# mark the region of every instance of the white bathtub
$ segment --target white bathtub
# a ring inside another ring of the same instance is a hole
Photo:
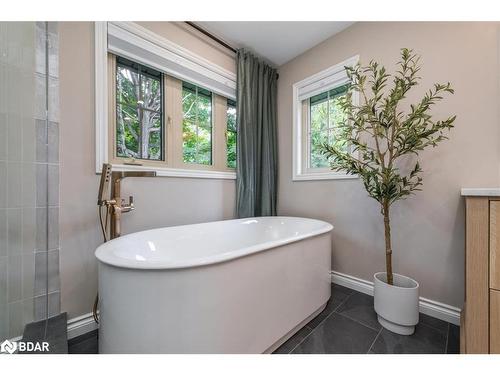
[[[100,326],[99,339],[99,353],[260,353],[271,352],[321,311],[330,297],[331,231],[333,227],[325,222],[311,219],[290,217],[259,217],[156,229],[130,234],[101,245],[96,252],[99,263]]]

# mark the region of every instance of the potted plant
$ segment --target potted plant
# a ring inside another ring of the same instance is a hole
[[[418,158],[420,152],[430,146],[435,147],[438,143],[447,138],[445,133],[453,127],[456,116],[451,116],[444,120],[433,120],[429,110],[443,98],[443,94],[454,92],[450,84],[435,84],[417,104],[409,105],[405,102],[408,92],[419,83],[420,57],[404,47],[401,51],[401,58],[397,65],[398,69],[393,75],[387,73],[385,67],[373,61],[363,67],[359,65],[345,68],[350,82],[349,92],[339,101],[346,118],[339,126],[336,143],[323,145],[324,151],[330,162],[333,170],[359,175],[369,196],[379,202],[384,223],[386,272],[379,272],[374,275],[374,307],[381,325],[393,332],[406,335],[412,334],[418,321],[419,284],[409,277],[393,273],[390,216],[391,205],[419,190],[422,184],[421,169]],[[359,105],[352,102],[353,92],[359,95]],[[408,110],[402,111],[403,104]]]

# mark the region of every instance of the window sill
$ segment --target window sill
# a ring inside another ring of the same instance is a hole
[[[157,174],[157,176],[164,177],[198,178],[209,179],[221,179],[236,180],[236,172],[230,171],[197,170],[172,168],[148,166],[131,165],[119,164],[112,164],[112,171],[155,171]]]
[[[329,172],[311,172],[307,173],[294,174],[292,180],[295,181],[303,181],[324,180],[350,179],[359,179],[358,175],[352,175],[343,173]]]

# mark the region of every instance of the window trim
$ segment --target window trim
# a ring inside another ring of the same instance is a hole
[[[357,55],[293,84],[292,88],[293,106],[293,142],[292,181],[324,180],[343,179],[357,179],[358,175],[352,175],[341,172],[336,172],[326,168],[308,168],[308,154],[309,146],[307,143],[308,138],[306,133],[309,128],[309,106],[307,103],[310,97],[320,93],[343,85],[349,82],[344,66],[355,66],[359,60],[359,56]],[[358,93],[354,92],[351,98],[356,106],[359,101],[359,97]]]
[[[172,156],[169,150],[170,142],[167,133],[170,126],[168,116],[164,116],[165,136],[164,143],[167,147],[164,157],[165,161],[149,160],[139,165],[132,165],[120,163],[112,157],[109,151],[114,149],[113,138],[110,133],[115,130],[110,121],[110,116],[114,116],[114,103],[110,103],[108,81],[109,77],[108,48],[108,22],[95,22],[94,26],[95,30],[94,38],[95,46],[94,64],[95,68],[94,82],[95,86],[95,146],[96,154],[95,163],[96,173],[100,175],[103,163],[111,163],[115,171],[129,171],[152,170],[156,171],[158,176],[217,179],[236,179],[236,173],[234,169],[215,167],[215,163],[207,169],[194,164],[195,170],[190,166],[176,164],[165,166],[165,162]],[[220,84],[230,87],[235,86],[236,77],[234,73],[230,72],[187,50],[167,40],[132,22],[109,22],[110,27],[126,29],[126,34],[131,36],[129,43],[139,40],[145,43],[155,43],[158,48],[163,48],[164,56],[175,54],[176,59],[189,63],[189,67],[201,74],[211,71],[210,78],[216,80],[220,80]],[[214,135],[213,144],[213,153],[217,152],[216,146],[217,140]],[[168,102],[168,90],[166,86],[164,100]],[[220,94],[213,92],[215,99]],[[133,60],[131,56],[123,56]]]

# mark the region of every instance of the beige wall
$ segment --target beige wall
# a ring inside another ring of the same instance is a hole
[[[60,23],[60,106],[61,188],[60,230],[61,242],[60,265],[61,287],[61,309],[68,312],[70,318],[90,312],[97,289],[97,265],[94,255],[95,248],[103,241],[99,228],[96,203],[99,178],[95,173],[94,110],[93,60],[94,56],[93,23]],[[123,196],[134,195],[137,210],[124,216],[124,234],[148,228],[232,218],[234,210],[234,180],[188,179],[159,177],[153,180],[129,179],[124,181]],[[158,33],[163,33],[171,40],[232,71],[236,70],[228,54],[215,48],[205,40],[187,32],[181,24],[156,22],[141,24]]]
[[[370,280],[375,272],[384,270],[383,224],[377,202],[367,197],[360,180],[343,180],[292,182],[292,84],[358,53],[364,64],[373,58],[392,70],[401,47],[410,47],[423,56],[422,84],[409,99],[414,101],[435,82],[451,81],[456,91],[455,95],[447,99],[433,112],[437,118],[457,114],[456,128],[450,133],[450,140],[422,153],[423,179],[423,191],[405,201],[396,203],[392,212],[394,261],[395,271],[415,278],[421,283],[421,296],[459,307],[463,301],[464,267],[464,206],[460,194],[460,187],[497,187],[499,182],[498,79],[498,25],[492,23],[357,23],[279,68],[278,108],[280,172],[279,185],[279,214],[305,216],[325,219],[333,224],[333,270]]]

